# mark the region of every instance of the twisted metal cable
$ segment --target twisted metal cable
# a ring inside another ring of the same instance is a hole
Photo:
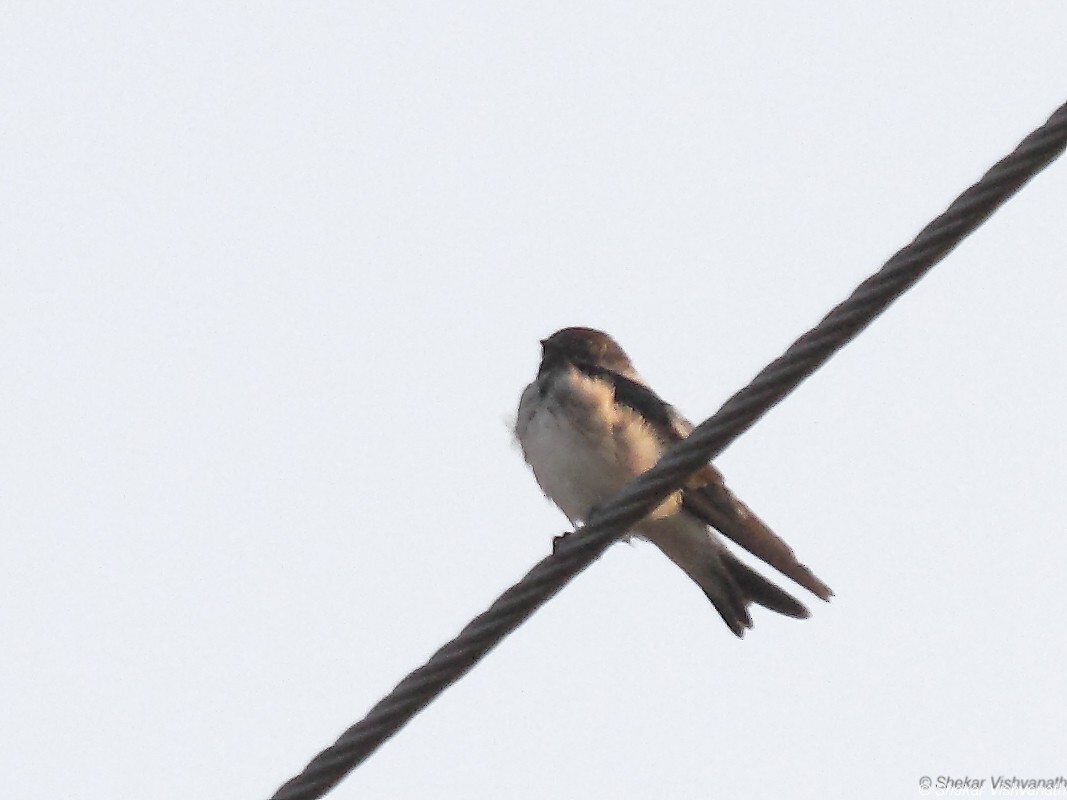
[[[310,800],[320,798],[446,688],[465,674],[494,646],[532,614],[697,470],[715,456],[844,346],[1067,147],[1067,104],[954,201],[952,205],[812,329],[799,339],[683,441],[670,448],[659,463],[602,506],[579,532],[566,538],[554,554],[544,559],[419,668],[410,674],[333,744],[312,760],[302,773],[282,786],[271,800]]]

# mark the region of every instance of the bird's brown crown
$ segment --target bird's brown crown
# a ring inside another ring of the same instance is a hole
[[[542,348],[541,372],[563,363],[595,366],[609,369],[623,374],[633,369],[632,365],[627,355],[613,338],[604,332],[595,329],[583,327],[570,327],[559,330],[541,342]]]

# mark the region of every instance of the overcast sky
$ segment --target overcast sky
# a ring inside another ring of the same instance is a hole
[[[536,370],[539,339],[567,324],[610,330],[661,394],[696,422],[705,418],[1067,99],[1067,5],[1059,3],[298,3],[13,3],[0,21],[0,682],[0,795],[63,800],[266,798],[545,554],[567,521],[540,493],[509,433],[519,394]],[[862,336],[717,460],[729,483],[837,593],[802,622],[755,610],[755,629],[737,641],[697,589],[649,544],[617,545],[332,792],[331,798],[918,798],[920,777],[989,777],[1067,775],[1067,498],[1066,343],[1067,162],[1045,171]]]

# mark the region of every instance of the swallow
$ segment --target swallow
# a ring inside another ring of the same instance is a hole
[[[668,447],[689,435],[694,426],[657,395],[639,375],[625,352],[610,335],[595,329],[570,326],[541,341],[542,355],[536,378],[521,392],[514,432],[525,459],[546,497],[555,503],[574,526],[586,523],[592,510],[656,464]],[[795,598],[738,559],[718,534],[726,537],[826,602],[833,594],[830,588],[794,556],[794,551],[727,488],[719,471],[708,463],[637,525],[631,533],[652,543],[699,586],[729,628],[739,638],[753,625],[749,609],[753,603],[792,618],[808,618],[810,611]]]

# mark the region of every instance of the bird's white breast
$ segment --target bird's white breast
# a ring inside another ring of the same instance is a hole
[[[591,378],[571,368],[566,371],[546,374],[528,386],[521,397],[515,431],[524,455],[544,493],[558,505],[571,522],[585,521],[591,508],[615,494],[634,478],[654,465],[662,454],[662,443],[636,411],[615,402],[613,387],[608,382]],[[661,506],[656,515],[669,510]]]

